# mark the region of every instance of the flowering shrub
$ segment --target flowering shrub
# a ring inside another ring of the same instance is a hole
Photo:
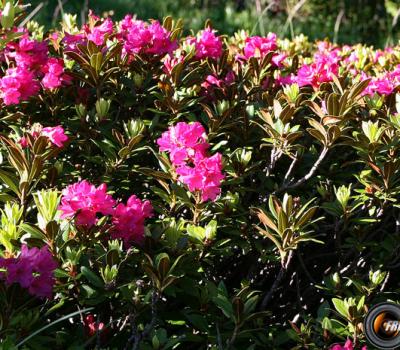
[[[132,349],[367,349],[362,322],[370,306],[385,300],[397,301],[399,232],[400,118],[399,96],[400,46],[379,50],[361,45],[339,46],[326,41],[311,43],[303,35],[288,41],[271,33],[264,37],[252,36],[242,31],[229,38],[215,31],[209,22],[201,32],[183,36],[182,20],[142,21],[129,14],[120,22],[90,14],[86,24],[78,28],[75,16],[65,15],[62,25],[45,34],[32,22],[22,25],[25,7],[6,0],[1,6],[0,77],[0,201],[0,344],[2,349],[75,349],[79,348]]]

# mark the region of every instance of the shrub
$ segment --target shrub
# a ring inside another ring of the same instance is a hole
[[[0,288],[0,331],[2,348],[59,349],[103,348],[114,349],[266,349],[359,349],[365,344],[361,323],[370,305],[383,300],[397,300],[399,232],[399,149],[400,123],[398,98],[400,47],[377,50],[362,45],[336,46],[327,41],[310,43],[302,35],[291,41],[278,38],[272,33],[265,37],[250,37],[243,31],[230,38],[219,34],[207,24],[199,34],[182,37],[182,22],[168,17],[161,23],[140,21],[129,15],[119,23],[90,14],[87,23],[80,29],[74,23],[76,17],[66,14],[60,28],[44,34],[32,23],[20,28],[24,8],[7,0],[1,14],[1,165]]]

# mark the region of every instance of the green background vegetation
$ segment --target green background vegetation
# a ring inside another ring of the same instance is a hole
[[[230,34],[243,28],[254,34],[262,34],[272,31],[283,37],[289,37],[294,34],[304,33],[311,39],[322,39],[327,37],[340,43],[354,43],[361,42],[382,47],[388,44],[396,44],[400,36],[400,0],[395,1],[373,0],[272,0],[112,0],[33,0],[32,5],[32,10],[37,6],[43,6],[34,18],[48,28],[60,21],[62,12],[77,13],[80,21],[86,17],[89,8],[93,10],[100,15],[107,15],[111,13],[115,19],[120,19],[127,13],[133,13],[143,20],[151,18],[160,19],[167,15],[171,15],[175,18],[180,17],[184,19],[186,28],[197,30],[202,28],[206,19],[211,19],[214,27],[223,33]]]

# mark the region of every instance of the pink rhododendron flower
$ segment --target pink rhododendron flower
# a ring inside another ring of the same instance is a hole
[[[64,130],[59,124],[58,126],[52,127],[46,127],[42,129],[41,134],[42,135],[48,137],[51,142],[58,147],[63,147],[65,142],[68,140],[68,136],[65,135]]]
[[[97,221],[96,214],[100,213],[104,215],[110,215],[114,212],[115,201],[112,196],[107,194],[107,187],[105,183],[97,187],[85,180],[84,180],[71,185],[70,185],[62,191],[62,197],[59,209],[62,213],[60,218],[70,218],[75,217],[75,221],[77,225],[82,225],[88,227],[93,226]]]
[[[380,94],[381,95],[388,95],[392,93],[395,87],[395,85],[393,81],[387,77],[381,77],[383,78],[378,78],[372,79],[367,87],[364,91],[363,93],[372,96],[376,93]]]
[[[284,62],[287,57],[287,55],[283,53],[278,53],[280,54],[273,55],[272,59],[271,59],[275,66],[279,67],[277,68],[282,68]]]
[[[229,85],[233,83],[235,79],[235,74],[233,71],[229,71],[223,79],[219,79],[213,75],[209,75],[207,76],[205,81],[200,85],[204,88],[207,89],[211,86],[216,86],[221,88],[227,85]]]
[[[6,105],[18,104],[22,100],[26,100],[30,97],[36,94],[39,90],[39,83],[35,79],[34,74],[25,68],[19,67],[15,68],[10,68],[6,71],[6,75],[0,79],[0,96],[3,100]]]
[[[141,243],[144,238],[144,220],[152,216],[152,207],[150,201],[142,201],[133,194],[128,200],[126,205],[122,203],[118,204],[113,213],[112,222],[114,226],[112,230],[112,239],[123,239],[125,246],[129,246],[131,242]]]
[[[76,46],[79,44],[83,45],[86,42],[85,35],[81,33],[75,34],[70,34],[66,32],[62,40],[62,43],[65,45],[66,51],[75,51],[77,50]]]
[[[131,15],[127,15],[121,23],[121,36],[124,43],[124,52],[128,54],[137,54],[142,53],[160,55],[171,53],[178,47],[177,41],[170,38],[171,33],[166,30],[158,21],[154,21],[150,24],[144,22],[139,20],[133,20]]]
[[[331,61],[332,60],[325,56],[317,60],[311,64],[305,64],[299,69],[297,74],[296,81],[300,86],[305,86],[310,85],[315,89],[319,87],[323,83],[332,81],[333,75],[338,75],[338,64]]]
[[[215,91],[213,90],[217,87],[221,89],[223,89],[228,86],[232,84],[235,80],[236,78],[235,74],[232,70],[228,72],[224,78],[217,78],[217,77],[213,75],[209,75],[207,76],[205,81],[201,84],[201,86],[204,90],[205,91],[201,91],[201,95],[205,96],[208,100],[212,101],[216,100]]]
[[[5,278],[7,284],[10,285],[16,283],[20,284],[21,287],[28,289],[30,294],[41,298],[51,298],[55,280],[54,277],[54,271],[58,266],[47,246],[45,246],[40,249],[35,247],[30,249],[24,244],[21,249],[20,255],[16,258],[0,259],[0,267],[5,268],[6,272],[0,277]]]
[[[206,137],[204,128],[200,123],[196,122],[191,124],[180,122],[175,126],[171,126],[168,131],[164,132],[157,142],[160,147],[160,151],[166,151],[170,153],[171,160],[176,167],[176,173],[179,175],[178,180],[188,186],[189,190],[193,192],[197,191],[201,192],[202,201],[215,200],[221,191],[220,188],[221,180],[225,177],[222,173],[222,158],[221,154],[217,153],[210,157],[206,157],[206,152],[210,145],[205,142]]]
[[[179,55],[178,57],[174,57],[173,55],[167,55],[164,60],[163,63],[164,65],[163,70],[165,74],[171,75],[173,68],[178,64],[184,61],[184,56]]]
[[[224,177],[222,173],[222,157],[220,153],[217,153],[210,157],[206,157],[198,153],[194,159],[193,166],[189,165],[182,165],[177,168],[177,174],[181,175],[178,180],[187,185],[190,191],[200,191],[202,195],[202,201],[215,200],[221,191],[220,186],[221,182]]]
[[[277,86],[290,85],[296,82],[296,76],[295,76],[292,74],[286,76],[282,76],[279,70],[278,73],[279,73],[275,79],[275,83]]]
[[[32,127],[29,133],[35,140],[40,136],[46,136],[52,144],[60,148],[64,147],[64,142],[68,141],[68,136],[66,135],[62,126],[48,127],[43,128],[41,124],[35,123]],[[23,148],[29,147],[27,141],[25,137],[21,137],[19,142]]]
[[[97,45],[101,46],[104,42],[106,35],[108,35],[112,34],[113,30],[113,23],[111,19],[107,18],[99,25],[92,28],[91,29],[87,28],[87,39],[92,41]]]
[[[200,85],[207,90],[211,87],[214,86],[216,86],[221,88],[223,85],[223,80],[221,79],[219,79],[212,75],[208,75],[206,78],[206,80]]]
[[[255,36],[247,37],[245,41],[245,45],[243,50],[244,54],[241,58],[248,59],[252,57],[262,58],[268,53],[277,49],[277,37],[275,33],[270,33],[265,37]]]
[[[196,58],[203,59],[208,57],[213,59],[217,59],[221,56],[222,52],[222,42],[220,38],[214,33],[217,32],[209,27],[202,31],[198,34],[197,38],[191,38],[188,40],[189,44],[194,44],[196,51]]]
[[[318,50],[317,51],[314,55],[314,60],[316,61],[323,60],[326,62],[330,62],[331,64],[336,63],[338,63],[341,58],[340,56],[341,52],[339,47],[334,47],[331,43],[324,41],[317,43]]]
[[[30,39],[26,35],[17,42],[12,42],[7,45],[7,52],[6,54],[9,59],[14,59],[16,63],[19,68],[23,68],[31,70],[38,70],[47,62],[48,54],[47,42],[39,42],[35,40]]]
[[[64,71],[64,63],[62,59],[56,58],[49,58],[49,59],[45,66],[43,67],[42,72],[45,74],[42,80],[42,83],[45,88],[51,89],[55,88],[60,87],[65,80]]]
[[[351,340],[349,338],[345,343],[344,345],[336,344],[331,347],[330,350],[354,350],[354,346]],[[363,346],[361,350],[367,350],[367,347],[365,346]]]
[[[172,162],[177,165],[183,164],[187,159],[193,159],[195,154],[199,153],[203,154],[208,147],[206,141],[206,135],[204,127],[199,122],[195,122],[190,124],[183,122],[179,122],[174,126],[172,126],[156,141],[160,148],[161,153],[165,151],[170,153],[170,157]]]
[[[371,78],[371,80],[368,85],[363,91],[363,95],[367,95],[372,96],[376,93],[383,95],[387,95],[391,94],[399,83],[397,75],[397,71],[391,73],[387,73],[379,77],[369,77],[368,75],[363,72],[361,74],[361,80],[365,80]]]

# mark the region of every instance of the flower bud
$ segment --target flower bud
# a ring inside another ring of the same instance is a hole
[[[101,98],[96,102],[95,106],[97,114],[97,116],[99,119],[100,120],[104,119],[107,115],[112,101],[108,100],[103,99],[105,98]]]
[[[85,117],[87,113],[86,106],[83,104],[78,104],[80,105],[75,105],[75,109],[77,113],[77,114],[80,118],[84,118]]]
[[[73,32],[76,27],[77,20],[77,16],[76,15],[68,14],[64,14],[62,18],[62,25],[67,31],[72,32]]]
[[[229,102],[224,100],[219,102],[218,101],[217,108],[218,112],[220,115],[224,113],[229,107]]]
[[[143,121],[139,119],[134,119],[136,120],[131,119],[133,120],[128,121],[128,123],[124,123],[124,129],[126,134],[129,138],[133,138],[143,133],[145,126]]]
[[[135,73],[133,76],[133,80],[135,87],[139,88],[141,87],[143,83],[144,77],[140,74]]]
[[[1,24],[4,29],[8,29],[12,27],[14,25],[15,9],[12,1],[7,1],[2,11],[0,22]]]

